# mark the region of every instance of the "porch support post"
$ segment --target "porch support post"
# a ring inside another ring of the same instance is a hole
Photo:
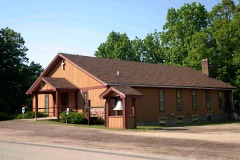
[[[122,102],[123,112],[123,128],[126,129],[126,121],[127,123],[126,117],[127,119],[126,114],[126,106],[127,108],[126,103],[126,97],[124,98],[122,98]]]
[[[56,91],[56,114],[58,120],[59,118],[59,91]]]
[[[54,118],[56,114],[55,113],[55,106],[56,98],[55,100],[56,96],[53,92],[52,94],[53,104],[53,116]]]
[[[37,122],[38,112],[38,94],[35,94],[35,119]]]
[[[137,100],[138,99],[134,98],[134,103],[135,101],[133,108],[134,113],[133,111],[134,120],[134,127],[135,129],[137,125],[136,122],[136,112]]]
[[[77,112],[78,110],[78,91],[75,91],[75,108]]]
[[[109,117],[109,98],[106,99],[105,110],[105,127],[109,127],[109,119],[108,121]]]

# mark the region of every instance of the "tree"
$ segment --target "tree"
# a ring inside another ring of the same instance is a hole
[[[148,34],[143,40],[137,37],[133,40],[129,40],[129,39],[126,33],[122,34],[112,31],[109,35],[106,42],[100,44],[97,51],[95,52],[95,56],[98,57],[114,59],[119,59],[124,60],[135,61],[153,63],[163,63],[164,61],[164,57],[161,45],[160,34],[160,33],[156,31],[153,33]]]
[[[199,3],[193,2],[195,3],[189,4],[184,4],[184,6],[179,9],[170,8],[168,11],[167,17],[167,21],[163,27],[164,31],[161,34],[161,39],[163,44],[163,48],[166,56],[166,63],[171,64],[176,64],[183,65],[184,60],[188,55],[188,48],[192,39],[193,34],[202,30],[202,29],[206,28],[208,23],[207,18],[208,14],[204,6]]]
[[[156,31],[154,33],[150,33],[144,38],[146,39],[141,40],[137,38],[136,39],[132,41],[133,49],[137,54],[138,52],[137,56],[139,60],[139,61],[143,62],[152,63],[164,63],[165,59],[165,56],[164,56],[161,44],[160,33]]]
[[[222,2],[213,7],[212,11],[209,14],[209,20],[208,27],[200,31],[193,34],[192,39],[188,48],[188,55],[184,61],[184,64],[188,66],[193,67],[197,69],[201,69],[200,59],[207,58],[211,61],[210,72],[211,77],[219,79],[239,88],[233,92],[235,92],[234,97],[236,106],[240,106],[240,96],[239,98],[240,90],[240,75],[239,77],[240,69],[240,32],[239,28],[240,24],[239,5],[235,6],[234,2],[231,0],[223,0]]]
[[[126,33],[122,34],[112,31],[107,38],[107,41],[103,43],[101,43],[94,55],[97,57],[108,58],[114,59],[129,60],[135,60],[134,51],[133,53],[131,42],[128,37]]]
[[[40,65],[33,62],[28,66],[28,58],[26,57],[26,53],[28,50],[24,45],[25,42],[21,35],[8,28],[4,28],[0,30],[0,89],[0,112],[4,112],[15,113],[16,109],[19,109],[27,102],[27,98],[25,94],[26,91],[30,86],[36,78],[36,76],[39,76],[43,69]]]

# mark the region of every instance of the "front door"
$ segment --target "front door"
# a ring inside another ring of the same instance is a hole
[[[68,103],[69,99],[68,94],[67,92],[62,92],[61,95],[61,107],[60,112],[61,112],[65,111],[68,107]]]
[[[231,96],[231,91],[225,91],[224,95],[225,101],[225,111],[228,113],[232,112],[233,108],[232,109]]]

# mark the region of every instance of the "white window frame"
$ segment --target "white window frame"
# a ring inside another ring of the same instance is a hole
[[[177,116],[176,119],[176,123],[179,124],[184,124],[184,116]],[[182,118],[182,122],[178,122],[178,118]]]
[[[162,125],[166,125],[167,123],[167,117],[160,117],[159,120],[159,124]],[[166,121],[163,123],[161,123],[161,121]]]
[[[199,119],[199,115],[192,115],[192,122],[195,123],[199,123]],[[196,119],[197,117],[198,121],[196,122],[193,120]]]

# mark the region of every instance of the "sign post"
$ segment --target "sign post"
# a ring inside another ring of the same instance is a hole
[[[67,108],[66,111],[66,116],[67,114],[66,120],[66,124],[67,122],[69,112],[69,108]]]
[[[23,113],[22,120],[24,118],[25,108],[26,107],[22,107],[22,115]]]

